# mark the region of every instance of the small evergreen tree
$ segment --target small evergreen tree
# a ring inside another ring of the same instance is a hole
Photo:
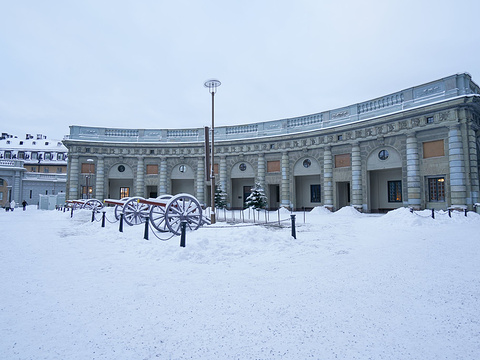
[[[219,209],[225,209],[227,206],[227,196],[226,192],[221,189],[222,188],[217,185],[215,187],[215,207]]]
[[[259,183],[256,183],[255,187],[253,188],[251,193],[247,198],[245,204],[247,208],[252,208],[258,210],[263,209],[267,207],[267,198],[264,190]]]

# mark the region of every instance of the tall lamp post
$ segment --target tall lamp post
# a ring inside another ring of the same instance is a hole
[[[221,84],[220,80],[213,79],[205,81],[204,86],[209,89],[212,96],[212,114],[211,137],[211,160],[210,169],[211,173],[210,177],[211,181],[211,206],[212,210],[211,219],[211,224],[215,224],[216,220],[215,211],[215,186],[214,163],[214,96],[218,88]]]

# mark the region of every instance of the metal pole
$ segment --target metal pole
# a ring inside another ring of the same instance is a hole
[[[214,96],[215,92],[213,91],[211,92],[212,98],[212,115],[211,138],[211,206],[212,210],[211,219],[211,224],[215,224],[216,220],[215,207],[215,185],[214,162]]]
[[[123,213],[120,214],[119,227],[119,232],[123,232],[123,217],[124,217]]]
[[[149,220],[148,216],[145,220],[144,238],[145,240],[149,240],[148,228],[149,226]]]
[[[180,247],[185,247],[186,239],[186,221],[182,221],[181,224],[181,236]]]
[[[290,215],[291,217],[291,236],[295,239],[296,239],[296,235],[295,220],[295,216],[297,215]]]
[[[104,210],[102,213],[102,227],[105,227],[105,221],[106,213]]]

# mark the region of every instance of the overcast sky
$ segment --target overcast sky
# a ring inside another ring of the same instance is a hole
[[[215,97],[215,126],[241,124],[299,116],[346,106],[461,72],[468,72],[480,85],[480,1],[476,0],[370,0],[325,1],[321,0],[241,0],[168,0],[80,0],[28,0],[16,1],[0,0],[0,131],[23,137],[27,133],[42,133],[54,139],[61,139],[68,134],[70,125],[134,128],[194,128],[209,125],[211,121],[211,96],[203,85],[208,78],[218,78],[222,83]]]

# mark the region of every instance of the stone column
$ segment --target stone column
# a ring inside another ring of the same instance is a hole
[[[143,198],[145,190],[144,179],[145,175],[144,162],[144,157],[140,156],[136,159],[138,159],[137,164],[136,174],[135,195],[135,196],[139,196]]]
[[[467,128],[468,134],[469,160],[469,169],[471,181],[471,194],[470,194],[472,205],[479,202],[479,198],[480,186],[479,182],[478,161],[478,155],[476,143],[476,133],[475,129],[474,124],[470,121]]]
[[[97,157],[96,171],[95,176],[96,181],[95,190],[95,198],[101,201],[103,201],[105,197],[104,190],[105,177],[104,168],[104,159],[103,155],[101,155]]]
[[[263,153],[260,153],[258,156],[258,166],[257,181],[264,190],[265,190],[265,176],[266,172],[265,165],[265,158]]]
[[[167,185],[167,162],[166,158],[162,158],[160,163],[159,178],[159,195],[163,195],[168,194]]]
[[[225,156],[221,156],[220,160],[219,177],[219,185],[221,189],[225,192],[227,191],[227,169],[226,158]]]
[[[202,204],[205,203],[205,196],[204,192],[205,188],[205,158],[203,157],[199,157],[197,163],[197,184],[196,197],[198,201]]]
[[[328,209],[333,210],[333,161],[332,154],[330,146],[326,146],[324,150],[324,198],[323,202],[325,207],[330,208]]]
[[[406,143],[407,177],[407,188],[408,206],[418,211],[421,207],[421,182],[419,164],[418,143],[415,132],[407,135]]]
[[[451,206],[457,206],[461,207],[466,206],[466,192],[465,169],[464,157],[460,126],[459,124],[449,127],[448,147],[449,157],[450,181],[450,188]]]
[[[360,150],[359,142],[355,142],[352,147],[352,206],[358,209],[358,210],[362,210],[363,208],[362,177],[361,157]]]
[[[67,195],[69,200],[75,200],[79,198],[79,160],[78,155],[73,155],[69,156],[69,158],[70,163],[68,167],[69,171],[69,184],[68,193]]]
[[[289,157],[287,152],[283,152],[281,162],[281,172],[282,176],[281,185],[281,206],[285,207],[289,207],[293,205],[290,199],[290,186],[289,163]]]

